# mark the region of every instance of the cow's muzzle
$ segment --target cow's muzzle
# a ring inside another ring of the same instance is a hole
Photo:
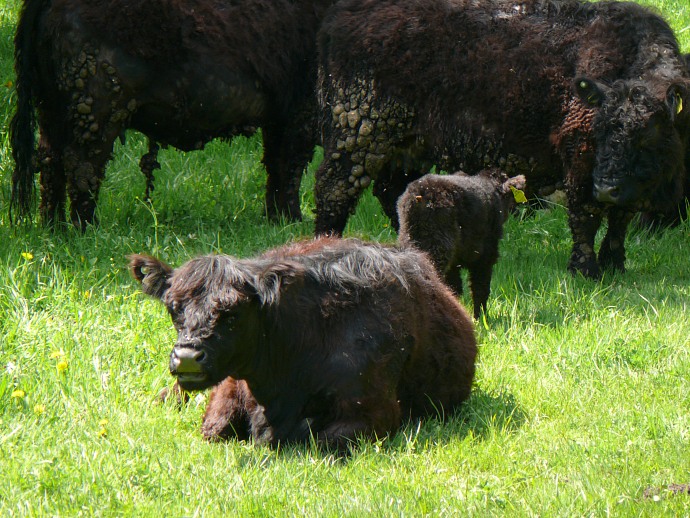
[[[594,189],[594,196],[597,201],[601,203],[610,204],[618,204],[621,199],[621,189],[617,186],[613,186],[602,184],[595,184]]]
[[[204,360],[205,354],[203,351],[189,347],[183,346],[175,346],[171,354],[170,361],[170,373],[178,378],[180,382],[184,383],[204,381],[207,377],[201,362]]]

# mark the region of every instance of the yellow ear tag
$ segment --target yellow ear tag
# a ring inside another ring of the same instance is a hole
[[[683,108],[683,99],[681,94],[680,93],[676,93],[676,102],[677,106],[676,111],[676,115],[680,114],[682,112]]]
[[[516,203],[525,203],[528,201],[523,191],[514,187],[511,184],[510,188],[513,194]]]

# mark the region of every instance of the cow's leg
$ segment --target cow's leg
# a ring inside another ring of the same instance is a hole
[[[594,252],[594,242],[596,233],[601,224],[602,219],[599,211],[593,207],[585,205],[579,206],[573,204],[569,204],[569,225],[572,233],[573,245],[570,259],[568,265],[568,270],[574,274],[579,273],[588,278],[599,278],[600,272],[595,253]]]
[[[295,155],[286,154],[285,151],[291,151],[287,141],[292,140],[293,136],[285,134],[275,128],[263,127],[264,154],[263,161],[267,173],[266,194],[265,198],[266,208],[266,214],[270,220],[277,221],[282,216],[292,220],[301,220],[301,215],[299,191],[302,175],[309,158],[307,153],[295,150]]]
[[[161,168],[161,166],[157,159],[159,149],[160,149],[159,145],[154,141],[149,138],[148,143],[148,152],[141,157],[139,164],[141,170],[145,177],[146,181],[145,200],[150,202],[151,198],[151,194],[155,188],[154,181],[154,171]]]
[[[247,440],[250,436],[249,413],[255,409],[257,405],[245,382],[228,377],[214,388],[211,392],[206,410],[202,422],[202,434],[204,438],[210,441],[226,440],[232,438]]]
[[[382,105],[373,98],[373,86],[363,81],[358,81],[345,89],[332,86],[328,105],[331,109],[324,116],[328,118],[324,148],[324,159],[316,175],[315,197],[316,205],[316,217],[315,230],[317,234],[330,233],[342,234],[349,214],[353,212],[361,194],[387,165],[412,125],[413,111],[392,101],[387,101]],[[387,178],[382,177],[377,192],[387,211],[397,226],[396,199],[404,191],[405,180],[393,179],[396,171],[390,170]],[[387,190],[386,185],[390,186],[389,194],[384,194]]]
[[[617,270],[621,272],[625,272],[625,250],[624,245],[627,228],[634,214],[616,207],[609,209],[608,216],[608,229],[600,248],[598,258],[601,269],[610,269]]]
[[[401,413],[400,406],[395,399],[369,398],[362,398],[356,401],[339,403],[338,419],[326,425],[323,429],[316,431],[315,436],[317,443],[329,448],[333,448],[339,451],[347,450],[347,446],[361,437],[371,438],[376,437],[382,438],[399,427],[401,422]]]
[[[474,318],[477,319],[480,317],[482,309],[486,314],[487,303],[490,293],[490,284],[492,275],[493,265],[489,261],[476,265],[469,269],[470,282],[473,301]]]
[[[46,132],[42,130],[38,146],[37,156],[40,173],[40,200],[39,211],[42,222],[47,225],[64,222],[65,218],[66,184],[61,150],[52,147]]]
[[[420,248],[427,251],[431,257],[436,269],[443,277],[446,284],[458,295],[463,294],[463,285],[460,261],[449,252],[450,246],[448,243],[453,243],[453,237],[448,235],[441,229],[434,229],[437,231],[427,236]]]
[[[445,282],[457,295],[463,295],[463,286],[461,270],[458,266],[453,264],[448,266],[443,273]]]
[[[88,224],[95,223],[95,211],[101,184],[104,178],[106,164],[112,155],[114,141],[124,129],[130,114],[126,108],[114,109],[109,109],[110,101],[106,98],[98,102],[107,108],[99,113],[93,108],[94,120],[89,130],[82,133],[66,148],[63,157],[67,190],[70,200],[70,215],[72,224],[84,230]]]
[[[105,164],[110,155],[110,150],[98,157],[92,156],[93,149],[69,146],[65,151],[64,158],[65,172],[67,183],[67,190],[70,200],[70,218],[73,225],[83,230],[90,224],[96,224],[95,212],[100,188],[104,175]],[[110,140],[111,147],[114,140]]]
[[[418,248],[427,252],[430,256],[437,272],[443,277],[446,284],[453,289],[456,294],[461,295],[463,292],[463,284],[461,270],[461,258],[454,249],[455,229],[439,228],[434,228],[432,232],[426,232],[422,235],[419,235],[419,231],[414,232],[416,239],[411,240],[411,243]]]
[[[72,223],[83,229],[95,220],[95,208],[106,163],[111,156],[114,142],[125,129],[138,102],[127,94],[116,69],[107,61],[100,58],[106,54],[85,44],[79,53],[74,53],[72,60],[62,65],[62,73],[66,78],[64,85],[70,100],[65,112],[72,128],[71,134],[66,137],[69,141],[64,150],[63,161],[67,190],[70,200],[70,214]]]
[[[40,134],[37,148],[36,165],[39,171],[40,197],[39,212],[42,223],[49,226],[65,221],[66,189],[66,180],[64,168],[64,148],[72,132],[66,108],[69,101],[62,99],[65,103],[57,102],[53,105],[46,106],[38,113],[38,125],[40,129]]]
[[[328,447],[342,450],[359,437],[373,438],[378,437],[382,438],[398,429],[402,418],[400,396],[398,389],[405,363],[404,359],[390,355],[389,351],[401,348],[412,352],[414,348],[414,339],[409,335],[400,340],[391,333],[384,331],[378,337],[376,332],[368,333],[366,345],[356,339],[346,350],[361,351],[363,347],[368,351],[377,351],[368,366],[345,361],[341,385],[333,386],[334,396],[323,419],[314,425],[313,432],[318,443]]]
[[[391,161],[378,174],[373,187],[373,192],[379,201],[385,214],[390,218],[392,227],[397,231],[399,228],[397,209],[397,203],[398,199],[405,191],[408,184],[424,175],[427,171],[422,168],[410,168],[405,164],[397,164],[396,161]]]
[[[315,103],[311,99],[303,102],[292,112],[288,120],[276,124],[268,125],[263,128],[264,155],[263,160],[267,172],[266,205],[267,216],[274,221],[282,215],[297,222],[302,219],[300,204],[300,187],[303,175],[308,163],[313,157],[316,135],[317,117]]]
[[[335,138],[324,148],[324,159],[316,174],[315,189],[315,203],[316,207],[315,234],[332,234],[341,235],[345,228],[348,217],[354,210],[363,188],[360,182],[360,187],[356,187],[348,180],[355,165],[349,156],[337,151]]]

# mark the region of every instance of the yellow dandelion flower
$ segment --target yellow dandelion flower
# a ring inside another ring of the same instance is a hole
[[[98,433],[99,437],[106,437],[107,435],[107,430],[105,428],[101,428]]]
[[[55,359],[55,358],[64,357],[65,355],[64,351],[62,350],[58,350],[60,351],[55,351],[50,354],[50,358]]]
[[[23,258],[30,261],[31,260],[34,258],[33,254],[29,252],[22,252],[21,255]]]
[[[108,419],[104,418],[99,421],[99,425],[102,427],[105,427],[108,423],[109,422]]]
[[[16,399],[20,399],[24,398],[26,394],[25,393],[23,390],[19,389],[16,389],[18,390],[14,390],[11,394],[11,397]]]
[[[56,367],[57,367],[58,374],[59,373],[63,373],[68,367],[68,362],[64,360],[58,362]]]
[[[92,294],[92,293],[89,289],[88,291],[84,291],[83,294],[84,299],[90,299]]]
[[[36,404],[34,407],[34,413],[38,415],[44,414],[46,409],[45,405],[41,404]]]

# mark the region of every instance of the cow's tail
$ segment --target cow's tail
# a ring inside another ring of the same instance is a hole
[[[33,86],[37,84],[36,72],[37,56],[35,45],[36,39],[35,28],[38,17],[49,0],[25,0],[20,16],[14,41],[15,45],[15,80],[17,99],[16,111],[10,123],[10,138],[15,166],[12,176],[12,187],[10,203],[10,221],[15,222],[30,217],[35,195],[34,177],[37,170],[35,158],[35,138],[36,122]]]

